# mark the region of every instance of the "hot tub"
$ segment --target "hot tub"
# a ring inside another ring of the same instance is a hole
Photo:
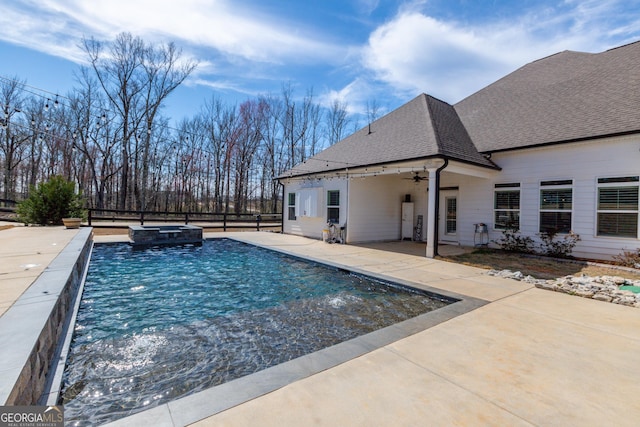
[[[130,243],[135,246],[142,245],[165,245],[195,243],[201,243],[203,239],[203,231],[202,227],[191,225],[176,225],[146,226],[142,225],[140,226],[129,226],[129,233]]]

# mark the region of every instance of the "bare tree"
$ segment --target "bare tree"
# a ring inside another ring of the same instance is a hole
[[[330,146],[341,140],[346,136],[347,127],[350,121],[347,111],[347,104],[336,99],[333,102],[326,116],[326,123],[328,135],[328,142]]]
[[[10,80],[0,79],[0,105],[2,109],[2,117],[0,123],[0,151],[2,152],[3,190],[3,198],[13,200],[15,199],[15,195],[17,178],[16,173],[18,167],[23,159],[25,144],[29,138],[28,128],[23,122],[19,122],[25,82],[15,78]]]
[[[108,105],[97,83],[90,75],[87,69],[82,68],[78,78],[80,86],[75,89],[69,96],[69,106],[71,118],[72,139],[77,155],[84,160],[88,173],[88,178],[92,184],[84,183],[85,194],[94,194],[90,204],[98,209],[107,208],[106,200],[113,195],[107,194],[108,190],[114,188],[114,179],[123,166],[118,160],[118,146],[120,141],[117,136],[119,123],[115,118],[114,114],[107,109]],[[89,191],[90,187],[94,191]]]
[[[146,209],[147,192],[149,173],[149,158],[151,150],[152,132],[161,107],[167,98],[191,73],[198,66],[194,61],[181,61],[182,52],[172,43],[158,47],[148,46],[144,49],[142,65],[145,79],[145,90],[143,116],[146,129],[142,134],[141,173],[140,179],[136,181],[137,185],[136,194],[139,209]]]
[[[247,203],[251,195],[250,187],[252,184],[251,176],[254,168],[254,156],[262,139],[262,135],[267,111],[266,104],[259,101],[249,100],[240,105],[238,113],[239,117],[235,141],[235,152],[234,150],[235,170],[234,211],[237,213],[243,213],[248,211],[248,207]]]
[[[229,193],[224,191],[229,188],[230,178],[230,165],[236,137],[237,116],[234,106],[224,105],[220,99],[213,97],[205,103],[201,113],[202,123],[206,133],[207,141],[206,149],[210,155],[214,183],[213,186],[213,210],[220,211],[224,208],[228,210],[228,197],[223,197]]]
[[[37,129],[44,129],[45,125],[45,120],[44,116],[46,101],[42,98],[28,97],[24,102],[22,111],[29,127],[29,139],[27,145],[26,161],[28,162],[25,169],[25,181],[29,187],[36,186],[39,180],[42,176],[43,141],[43,136]]]
[[[119,193],[117,207],[123,209],[132,207],[129,195],[131,170],[130,165],[131,145],[135,135],[139,129],[142,116],[139,111],[145,86],[144,76],[142,72],[142,65],[145,52],[144,42],[138,37],[134,37],[129,33],[120,33],[108,47],[108,53],[102,43],[92,38],[84,40],[84,49],[88,56],[92,68],[100,85],[107,97],[110,106],[117,115],[120,122],[120,140],[122,156],[122,165],[120,173]]]
[[[279,187],[275,178],[283,171],[286,164],[287,148],[284,142],[282,131],[284,108],[283,102],[277,97],[271,95],[261,96],[260,101],[266,110],[265,113],[260,154],[262,161],[262,171],[260,195],[260,209],[262,213],[268,211],[275,212],[277,209],[277,201],[279,193]],[[267,199],[272,201],[271,207],[267,207],[266,203]]]
[[[378,119],[379,117],[380,111],[380,107],[377,101],[378,100],[372,99],[374,100],[368,101],[366,103],[366,110],[367,120],[369,124]]]

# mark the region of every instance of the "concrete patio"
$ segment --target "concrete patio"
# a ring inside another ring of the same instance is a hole
[[[638,309],[540,290],[521,282],[487,276],[483,270],[407,254],[416,250],[416,244],[407,241],[405,250],[397,243],[366,245],[333,245],[300,237],[264,232],[235,232],[225,236],[358,271],[369,273],[486,301],[484,305],[401,339],[386,344],[336,366],[287,384],[259,397],[218,412],[218,402],[194,395],[118,421],[112,425],[131,425],[264,426],[317,426],[528,425],[633,426],[640,420],[640,402],[638,395],[640,376],[640,314]],[[0,308],[7,309],[63,246],[75,231],[55,228],[22,228],[0,231]],[[96,242],[124,240],[127,236],[98,236]]]

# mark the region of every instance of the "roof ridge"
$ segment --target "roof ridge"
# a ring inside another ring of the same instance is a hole
[[[427,103],[428,114],[430,119],[437,147],[438,154],[446,158],[465,161],[485,166],[496,167],[495,163],[488,159],[479,152],[474,142],[454,106],[433,96],[427,95],[426,99]]]
[[[623,48],[624,48],[637,43],[640,43],[640,40],[636,40],[636,41],[631,42],[618,46],[611,48],[599,53],[601,53],[608,52]]]
[[[425,98],[429,120],[431,121],[431,125],[435,138],[438,149],[438,154],[444,154],[442,146],[443,144],[442,139],[440,135],[441,131],[439,123],[437,123],[434,112],[434,109],[430,100],[439,101],[446,104],[447,103],[436,98],[426,94]]]

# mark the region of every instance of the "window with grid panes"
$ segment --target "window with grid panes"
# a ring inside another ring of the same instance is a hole
[[[630,176],[632,177],[599,178],[597,189],[598,193],[597,212],[597,235],[602,236],[621,237],[638,238],[639,188],[639,176]]]
[[[294,193],[288,193],[288,220],[296,220],[296,211],[295,213],[296,205],[296,194]]]
[[[561,180],[557,181],[545,181],[541,182],[540,197],[540,220],[539,231],[549,233],[570,233],[572,226],[573,190],[572,185],[572,180]]]
[[[331,190],[327,192],[327,223],[339,223],[340,217],[340,190]]]
[[[520,183],[495,184],[494,203],[494,228],[499,230],[512,229],[519,230],[520,226]]]

